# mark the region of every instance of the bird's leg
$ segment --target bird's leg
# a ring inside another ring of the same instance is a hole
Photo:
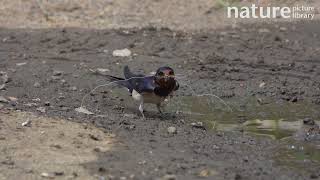
[[[143,108],[143,103],[144,105],[143,101],[142,101],[139,106],[139,110],[142,115],[143,119],[145,119],[145,117],[143,111],[144,111]]]

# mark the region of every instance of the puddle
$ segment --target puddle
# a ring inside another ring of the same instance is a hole
[[[320,124],[320,106],[306,102],[298,102],[294,103],[282,101],[278,102],[270,100],[262,105],[257,100],[255,97],[247,98],[235,98],[229,99],[225,102],[232,108],[232,111],[217,99],[209,97],[180,96],[170,100],[165,109],[165,112],[174,113],[178,112],[182,113],[186,121],[193,122],[203,122],[207,128],[212,130],[235,131],[243,131],[247,133],[262,136],[266,136],[275,139],[281,140],[281,145],[276,147],[274,159],[278,164],[293,167],[302,167],[308,163],[315,163],[318,167],[320,164],[320,142],[313,143],[301,142],[286,137],[290,137],[298,131],[302,129],[302,119],[309,117],[315,120],[317,124]],[[123,97],[127,97],[127,92],[118,91],[112,95]],[[157,112],[155,106],[151,105],[146,106],[147,111],[152,111]],[[137,106],[132,102],[126,102],[126,106],[137,108]]]
[[[210,97],[188,97],[186,96],[177,98],[174,102],[168,104],[167,109],[174,112],[177,111],[188,115],[186,117],[192,121],[199,121],[204,122],[208,129],[233,131],[231,130],[243,130],[246,132],[258,135],[268,136],[274,139],[281,139],[290,136],[298,130],[301,126],[301,119],[309,117],[319,120],[320,114],[318,110],[320,107],[311,103],[301,102],[294,103],[286,102],[270,103],[262,105],[259,104],[256,98],[238,99],[230,99],[227,103],[232,107],[232,111],[231,111],[217,99],[213,99]]]
[[[320,144],[309,143],[293,141],[289,141],[279,147],[275,153],[274,159],[277,164],[286,166],[294,168],[297,168],[297,170],[307,170],[306,168],[309,164],[310,166],[314,165],[319,167],[320,165]]]
[[[296,132],[302,126],[302,119],[309,117],[315,119],[318,124],[320,124],[320,106],[306,102],[297,102],[295,103],[283,101],[279,102],[273,101],[269,99],[263,101],[266,102],[262,105],[258,102],[256,97],[244,98],[235,98],[223,99],[232,109],[232,111],[224,104],[220,100],[212,97],[179,96],[170,100],[165,109],[165,112],[175,113],[178,112],[182,113],[185,119],[191,122],[196,122],[200,121],[204,123],[207,129],[229,131],[242,131],[257,135],[267,136],[274,139],[282,139],[290,136]],[[128,97],[128,92],[124,90],[118,90],[116,91],[111,91],[111,95],[117,97]],[[126,101],[125,106],[137,109],[137,104],[129,97],[130,101]],[[157,111],[154,105],[146,105],[146,110],[157,112]]]

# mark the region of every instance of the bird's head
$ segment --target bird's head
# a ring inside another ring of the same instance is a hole
[[[156,72],[155,77],[155,81],[158,85],[162,87],[167,88],[175,86],[176,83],[175,78],[174,70],[171,68],[166,66],[164,67],[160,67]]]

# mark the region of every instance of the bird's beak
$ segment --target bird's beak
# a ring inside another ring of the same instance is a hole
[[[169,75],[165,75],[164,80],[166,82],[168,82],[170,77]]]

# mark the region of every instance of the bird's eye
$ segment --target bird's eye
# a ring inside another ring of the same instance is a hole
[[[160,76],[164,76],[164,73],[160,71],[161,72],[158,72],[159,77]]]

